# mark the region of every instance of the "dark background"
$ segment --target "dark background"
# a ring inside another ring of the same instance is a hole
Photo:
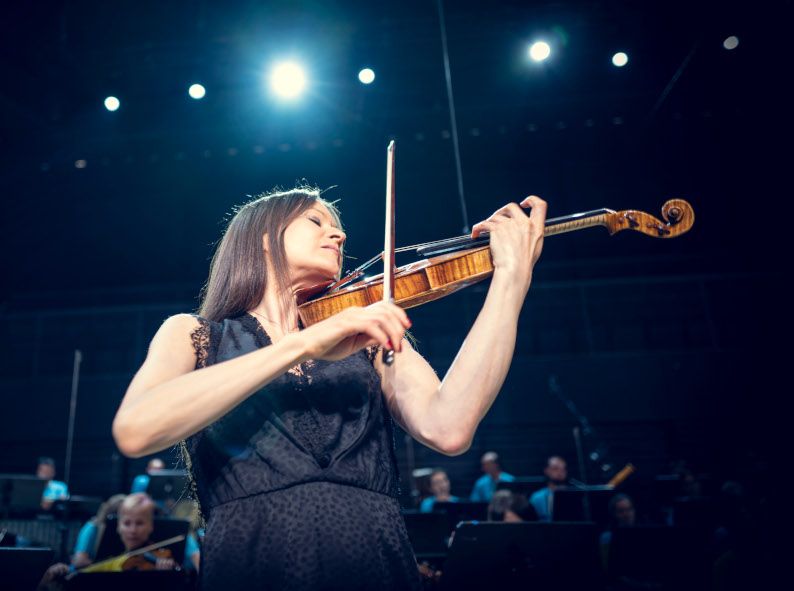
[[[550,217],[599,208],[639,209],[655,215],[668,197],[685,197],[696,210],[693,231],[672,242],[596,229],[548,239],[521,320],[516,355],[507,382],[467,454],[447,459],[416,445],[417,466],[447,466],[455,494],[466,495],[479,472],[479,454],[494,448],[510,473],[538,475],[548,453],[567,456],[578,479],[571,430],[576,421],[549,387],[551,377],[591,422],[596,435],[585,440],[586,452],[605,446],[611,471],[588,462],[588,481],[602,482],[629,460],[638,467],[637,482],[670,470],[671,462],[684,459],[709,483],[756,474],[778,447],[785,428],[791,326],[787,280],[791,191],[790,2],[567,1],[447,2],[444,7],[469,226],[504,204],[535,192],[548,201]],[[126,487],[145,462],[122,459],[109,434],[113,414],[158,325],[171,313],[195,310],[214,244],[233,206],[260,192],[306,180],[339,201],[348,235],[348,254],[364,261],[381,248],[385,145],[397,139],[397,234],[399,246],[457,235],[465,226],[459,203],[437,7],[431,0],[394,2],[57,2],[17,6],[3,17],[0,54],[1,338],[0,472],[32,472],[41,453],[56,457],[62,477],[74,349],[83,351],[71,485],[72,493],[106,496]],[[443,376],[481,305],[486,286],[479,286],[411,312],[419,349]],[[266,94],[263,75],[270,60],[296,55],[309,67],[310,91],[297,105],[278,105]],[[526,44],[541,36],[551,41],[553,56],[543,65],[526,60]],[[362,86],[355,76],[364,65],[376,70],[375,84]],[[207,88],[207,97],[194,102],[185,91],[196,80]],[[101,103],[110,93],[122,99],[119,112],[106,112]],[[609,58],[620,49],[630,54],[626,68],[614,68]],[[721,44],[729,34],[740,37],[739,48],[727,52]],[[405,441],[398,439],[398,454],[405,474]]]

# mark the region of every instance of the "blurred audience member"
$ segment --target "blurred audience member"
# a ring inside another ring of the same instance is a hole
[[[567,471],[567,463],[562,457],[554,455],[548,458],[544,473],[547,479],[547,486],[532,494],[529,501],[536,513],[539,521],[551,521],[552,515],[552,511],[553,491],[560,486],[565,486],[568,478]]]
[[[459,498],[450,494],[451,488],[450,482],[447,473],[441,469],[435,469],[432,473],[430,479],[430,489],[433,494],[423,500],[420,506],[420,512],[425,513],[432,512],[436,502],[460,502]]]
[[[602,555],[606,558],[607,551],[612,538],[612,532],[617,528],[634,527],[636,523],[636,511],[632,498],[626,494],[620,493],[613,496],[609,501],[608,510],[610,520],[609,529],[601,534],[600,539],[600,544],[602,551]]]
[[[150,537],[154,529],[154,518],[156,506],[150,497],[144,493],[135,493],[125,497],[118,506],[117,533],[124,547],[124,552],[128,553],[151,544]],[[76,570],[74,566],[58,563],[48,569],[39,585],[39,589],[60,589],[68,575]],[[157,556],[153,558],[155,570],[174,570],[180,568],[172,558]],[[108,572],[114,572],[117,568],[108,568]],[[137,570],[131,569],[124,568],[123,570]],[[146,561],[147,557],[140,560]]]
[[[58,500],[64,500],[69,498],[69,493],[67,485],[63,482],[54,479],[56,474],[56,468],[54,459],[50,457],[39,457],[36,473],[38,478],[48,481],[48,483],[44,490],[42,495],[41,506],[43,510],[50,510],[54,502]]]
[[[117,513],[120,506],[126,497],[124,494],[118,494],[111,497],[100,506],[95,516],[84,524],[78,534],[72,556],[71,563],[75,568],[80,568],[91,564],[94,560],[98,542],[103,535],[107,516],[112,515]]]
[[[146,492],[147,490],[150,479],[150,475],[155,472],[165,469],[165,463],[160,457],[155,457],[150,459],[147,465],[145,474],[140,474],[134,478],[130,493]]]
[[[499,482],[512,482],[516,479],[511,475],[501,470],[498,456],[496,452],[490,451],[484,454],[481,459],[481,467],[484,475],[477,480],[470,496],[471,501],[480,502],[490,502],[493,496]]]
[[[523,495],[517,495],[508,490],[496,490],[488,507],[488,521],[510,522],[513,523],[527,521],[536,521],[537,517],[534,510]]]

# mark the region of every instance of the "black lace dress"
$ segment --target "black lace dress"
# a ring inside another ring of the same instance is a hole
[[[269,589],[277,590],[401,590],[422,588],[397,498],[398,484],[391,418],[383,400],[378,376],[366,351],[337,362],[307,362],[296,371],[285,373],[216,422],[185,441],[197,493],[207,524],[201,560],[200,585],[203,590]],[[192,335],[199,368],[227,360],[269,345],[271,341],[256,319],[248,314],[218,323],[199,318],[200,326]]]

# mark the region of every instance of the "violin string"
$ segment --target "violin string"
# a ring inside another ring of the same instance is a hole
[[[402,247],[395,249],[395,252],[403,252],[433,246],[441,247],[451,243],[462,241],[470,237],[470,233],[459,236]],[[598,215],[606,212],[613,213],[612,210],[605,209],[588,212],[574,214],[546,220],[546,226],[550,227],[558,225],[577,219],[584,219]],[[487,232],[483,232],[482,235],[487,235]]]
[[[468,238],[474,240],[470,238],[470,234],[465,234],[454,237],[395,248],[395,253],[399,253],[419,250],[420,248],[433,247],[441,247],[463,241]],[[612,212],[612,210],[603,209],[581,214],[574,214],[546,220],[546,227],[555,226],[576,219],[585,219],[604,212]],[[356,273],[361,273],[382,258],[382,253],[380,253],[347,274],[346,277],[349,277]],[[487,235],[487,232],[483,232],[482,235]]]

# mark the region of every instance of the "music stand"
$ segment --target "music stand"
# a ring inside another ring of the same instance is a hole
[[[646,584],[664,584],[666,588],[683,589],[687,588],[700,589],[708,587],[706,551],[706,538],[691,529],[665,526],[636,526],[634,527],[615,528],[612,532],[609,546],[607,567],[610,578],[615,579],[623,577]]]
[[[580,522],[591,521],[598,524],[603,530],[610,522],[608,505],[610,499],[615,493],[613,487],[606,485],[593,485],[595,486],[571,487],[559,487],[553,491],[552,506],[552,522]],[[589,501],[590,517],[588,521],[585,505]]]
[[[87,520],[96,514],[102,503],[102,498],[96,497],[72,495],[69,499],[65,499],[55,502],[54,507],[57,512],[64,517],[70,519],[78,519]]]
[[[31,475],[8,474],[0,474],[0,516],[7,517],[12,514],[17,515],[34,514],[41,510],[42,497],[48,481]]]
[[[35,589],[47,569],[53,563],[54,551],[50,548],[0,548],[0,582],[2,589],[10,591],[28,591]]]
[[[447,515],[448,525],[448,531],[452,531],[461,521],[483,521],[487,520],[488,503],[484,502],[464,501],[458,501],[456,502],[435,502],[433,506],[433,512],[443,513]]]
[[[118,520],[116,515],[108,515],[105,520],[105,526],[96,551],[95,562],[122,554],[125,550],[117,531]],[[149,539],[152,544],[179,535],[188,536],[190,524],[186,519],[154,518],[154,526],[153,531]],[[181,565],[184,561],[186,539],[169,545],[175,561]]]
[[[403,513],[409,539],[418,559],[426,559],[430,560],[446,556],[447,552],[447,540],[453,528],[449,527],[447,515],[443,513],[422,513],[414,511],[407,511]]]
[[[515,495],[522,495],[527,499],[536,491],[542,488],[546,485],[547,480],[545,476],[526,476],[524,477],[516,477],[514,481],[500,481],[497,483],[496,490],[509,490]]]
[[[67,578],[66,585],[66,591],[106,591],[110,589],[114,591],[140,591],[144,589],[148,591],[171,591],[185,588],[185,571],[154,571],[128,571],[116,572],[78,573]]]
[[[589,523],[467,523],[458,525],[445,563],[440,588],[444,590],[493,589],[497,588],[512,589],[548,588],[565,589],[581,586],[582,589],[599,588],[593,585],[601,579],[599,563],[596,526]]]
[[[149,473],[149,480],[146,490],[147,494],[154,500],[159,502],[176,501],[184,492],[187,488],[187,473],[183,470],[158,470]]]

